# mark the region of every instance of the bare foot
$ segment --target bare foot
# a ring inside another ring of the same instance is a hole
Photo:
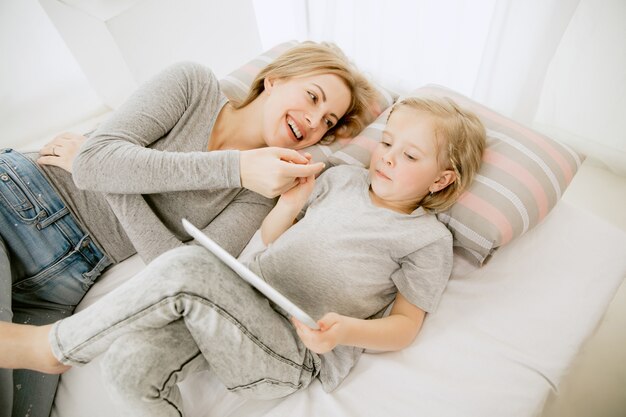
[[[71,368],[69,366],[63,365],[55,358],[50,347],[48,339],[48,333],[53,325],[39,326],[35,326],[0,322],[0,368],[19,369],[29,369],[50,374],[60,374]]]

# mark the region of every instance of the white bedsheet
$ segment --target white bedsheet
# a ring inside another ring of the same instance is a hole
[[[224,416],[391,416],[484,417],[490,416],[527,417],[539,414],[549,391],[556,388],[583,343],[591,334],[601,319],[617,288],[626,275],[626,233],[597,217],[562,200],[542,223],[523,236],[498,251],[484,267],[476,270],[455,256],[455,270],[438,310],[429,316],[414,344],[401,352],[364,355],[346,381],[333,394],[325,394],[317,381],[309,389],[282,400],[270,401],[248,401],[228,392],[207,372],[194,375],[181,384],[187,417]],[[99,375],[99,360],[86,366],[72,369],[62,376],[52,417],[112,416],[119,414],[109,402]],[[139,259],[134,257],[108,271],[90,291],[79,307],[84,308],[144,266]]]

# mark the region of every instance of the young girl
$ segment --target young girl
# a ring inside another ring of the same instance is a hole
[[[304,43],[285,52],[258,75],[245,102],[233,104],[221,93],[217,79],[208,68],[192,63],[175,64],[144,85],[90,137],[74,161],[76,141],[62,136],[42,148],[41,155],[20,153],[9,149],[0,152],[0,321],[42,325],[69,316],[88,289],[106,267],[137,253],[147,262],[190,239],[181,226],[180,217],[187,217],[232,253],[239,254],[274,203],[269,199],[293,186],[297,178],[320,172],[323,164],[308,164],[308,159],[295,151],[336,133],[354,134],[370,115],[368,107],[376,94],[366,79],[355,70],[340,50],[330,45]],[[0,371],[0,414],[39,417],[48,417],[56,388],[56,378],[26,371]]]
[[[187,372],[209,368],[229,389],[256,398],[279,398],[306,387],[317,376],[326,391],[335,390],[351,369],[364,348],[396,351],[409,345],[418,333],[426,313],[435,310],[452,268],[452,234],[436,219],[434,212],[448,208],[468,185],[479,167],[486,134],[478,118],[460,109],[451,100],[429,99],[407,99],[397,104],[391,111],[382,141],[372,155],[369,172],[360,167],[342,166],[328,170],[316,181],[312,175],[284,194],[262,224],[260,235],[267,248],[255,255],[249,266],[317,320],[320,330],[313,330],[286,315],[203,249],[195,246],[175,249],[154,260],[143,272],[89,308],[52,326],[36,327],[5,324],[0,327],[0,365],[8,368],[25,367],[46,372],[61,372],[73,365],[85,364],[105,351],[103,369],[112,397],[128,415],[165,416],[182,415],[180,395],[175,385]],[[191,336],[197,345],[196,350],[179,350],[177,346],[159,347],[166,331],[185,340]],[[392,302],[393,306],[388,316],[382,314]],[[302,211],[299,222],[292,224]]]

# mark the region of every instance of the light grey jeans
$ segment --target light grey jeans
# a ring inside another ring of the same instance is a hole
[[[253,398],[269,399],[283,397],[309,385],[319,372],[320,358],[303,345],[289,320],[274,308],[270,302],[203,248],[188,246],[170,251],[157,258],[139,274],[88,308],[55,324],[50,334],[50,343],[56,358],[66,365],[82,365],[104,352],[102,369],[110,395],[124,413],[134,416],[182,416],[182,402],[176,383],[190,373],[209,368],[228,389]]]

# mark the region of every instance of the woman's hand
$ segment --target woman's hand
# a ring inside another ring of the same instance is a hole
[[[37,160],[38,163],[42,165],[51,165],[59,167],[71,173],[72,171],[72,164],[81,146],[87,139],[85,136],[78,134],[69,132],[65,132],[56,136],[48,143],[43,146],[39,152],[40,156]]]
[[[308,164],[309,159],[295,150],[273,147],[249,150],[240,152],[240,174],[242,186],[266,197],[272,198],[283,193],[300,183],[299,179],[313,176],[320,172],[324,167],[323,163]]]
[[[321,354],[326,353],[330,351],[340,344],[345,330],[345,320],[347,317],[334,313],[326,313],[317,323],[320,329],[316,330],[312,329],[293,317],[291,318],[298,335],[307,348],[316,353]]]

